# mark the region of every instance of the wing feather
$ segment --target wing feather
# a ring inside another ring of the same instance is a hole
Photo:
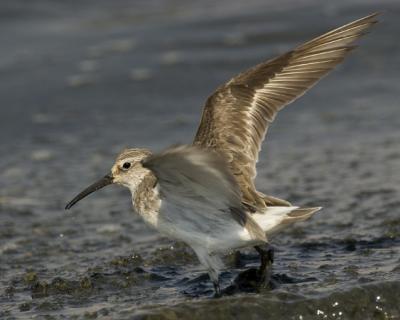
[[[207,211],[203,214],[211,219],[213,214],[221,215],[224,214],[234,219],[238,223],[247,229],[254,240],[266,241],[265,233],[249,214],[241,202],[241,195],[239,187],[236,181],[225,162],[216,152],[192,146],[178,146],[169,148],[159,154],[155,154],[143,160],[142,165],[152,171],[157,178],[160,188],[160,195],[162,199],[167,199],[168,203],[173,203],[180,208],[186,208],[188,212],[193,212],[193,208],[200,207]],[[186,217],[192,220],[196,220],[196,216],[192,218]]]
[[[258,154],[269,125],[275,118],[279,110],[302,95],[337,65],[356,47],[352,43],[363,36],[370,27],[377,22],[376,18],[377,14],[372,14],[324,34],[276,58],[260,64],[238,75],[217,89],[215,93],[209,97],[203,110],[202,119],[194,140],[194,145],[215,150],[227,161],[229,167],[241,189],[243,203],[261,209],[268,205],[268,199],[276,203],[282,204],[279,199],[264,195],[256,191],[254,184]]]

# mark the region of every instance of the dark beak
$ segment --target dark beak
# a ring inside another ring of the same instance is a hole
[[[75,197],[66,205],[65,209],[67,210],[69,209],[79,201],[94,192],[104,187],[113,183],[113,178],[110,173],[110,175],[105,176],[85,189]]]

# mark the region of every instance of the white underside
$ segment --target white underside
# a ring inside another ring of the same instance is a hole
[[[232,216],[230,212],[225,212],[211,208],[204,207],[198,208],[193,206],[189,212],[184,208],[178,207],[163,200],[157,213],[143,215],[144,220],[154,227],[160,232],[172,238],[183,241],[192,247],[197,247],[210,253],[224,252],[228,250],[241,248],[259,243],[252,238],[246,228],[240,225]],[[268,207],[265,212],[251,214],[252,218],[256,221],[265,232],[267,236],[276,231],[277,228],[287,216],[286,215],[299,207]]]
[[[171,202],[160,200],[159,206],[159,210],[152,212],[140,213],[146,223],[153,227],[166,236],[182,241],[191,246],[197,255],[201,264],[206,268],[212,280],[217,282],[219,270],[223,266],[218,254],[230,250],[261,244],[260,241],[253,240],[247,229],[235,221],[229,211],[217,210],[213,207],[203,203],[201,207],[195,205],[198,202],[186,203],[182,203],[178,206]],[[250,216],[258,223],[268,236],[280,230],[284,227],[290,224],[290,220],[302,220],[287,215],[299,208],[292,205],[292,207],[269,207],[263,212],[255,213]]]

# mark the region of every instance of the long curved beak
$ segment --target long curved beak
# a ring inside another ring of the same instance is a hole
[[[69,209],[79,201],[94,192],[104,187],[113,183],[113,178],[111,174],[104,176],[103,178],[92,184],[81,192],[76,196],[66,205],[65,209],[67,210]]]

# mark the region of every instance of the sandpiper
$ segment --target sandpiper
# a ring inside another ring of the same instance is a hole
[[[372,14],[324,34],[280,56],[262,63],[234,77],[215,91],[206,102],[200,124],[192,146],[175,146],[155,155],[147,149],[126,149],[119,154],[110,173],[78,194],[65,208],[70,209],[74,204],[91,193],[110,184],[120,184],[130,189],[134,209],[148,224],[167,236],[185,242],[194,250],[200,262],[207,270],[217,295],[221,295],[217,276],[222,265],[219,255],[228,250],[254,246],[261,256],[262,265],[260,271],[264,271],[266,253],[260,246],[268,242],[268,237],[296,221],[305,221],[321,208],[299,208],[284,200],[258,192],[254,184],[258,154],[269,125],[275,118],[277,112],[303,94],[343,60],[354,47],[353,42],[362,36],[375,23],[377,14]]]

